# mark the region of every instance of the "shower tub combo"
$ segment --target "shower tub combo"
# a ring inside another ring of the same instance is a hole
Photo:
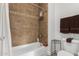
[[[47,48],[48,47],[43,46],[41,43],[37,42],[33,43],[24,45],[18,46],[12,48],[12,52],[13,56],[44,56],[48,55]]]

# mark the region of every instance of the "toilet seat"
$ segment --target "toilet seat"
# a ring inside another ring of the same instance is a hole
[[[58,52],[57,55],[58,56],[74,56],[74,55],[66,51],[62,50]]]

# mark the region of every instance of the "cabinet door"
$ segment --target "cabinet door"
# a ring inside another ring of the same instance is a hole
[[[72,17],[72,19],[70,23],[70,32],[73,33],[79,33],[79,15]]]
[[[70,27],[69,29],[70,25],[69,21],[70,23],[70,18],[69,17],[67,18],[62,18],[60,22],[60,32],[63,33],[69,33],[70,29]]]

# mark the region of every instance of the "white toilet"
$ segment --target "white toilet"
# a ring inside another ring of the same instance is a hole
[[[63,48],[63,49],[57,53],[57,56],[73,56],[78,54],[79,41],[79,40],[75,40],[73,39],[71,43],[66,42],[66,39],[64,39],[62,40],[63,44],[62,42]]]

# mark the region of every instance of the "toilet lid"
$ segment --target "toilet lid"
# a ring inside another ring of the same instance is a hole
[[[59,56],[74,56],[74,55],[66,51],[62,50],[63,51],[60,51],[56,54]]]

